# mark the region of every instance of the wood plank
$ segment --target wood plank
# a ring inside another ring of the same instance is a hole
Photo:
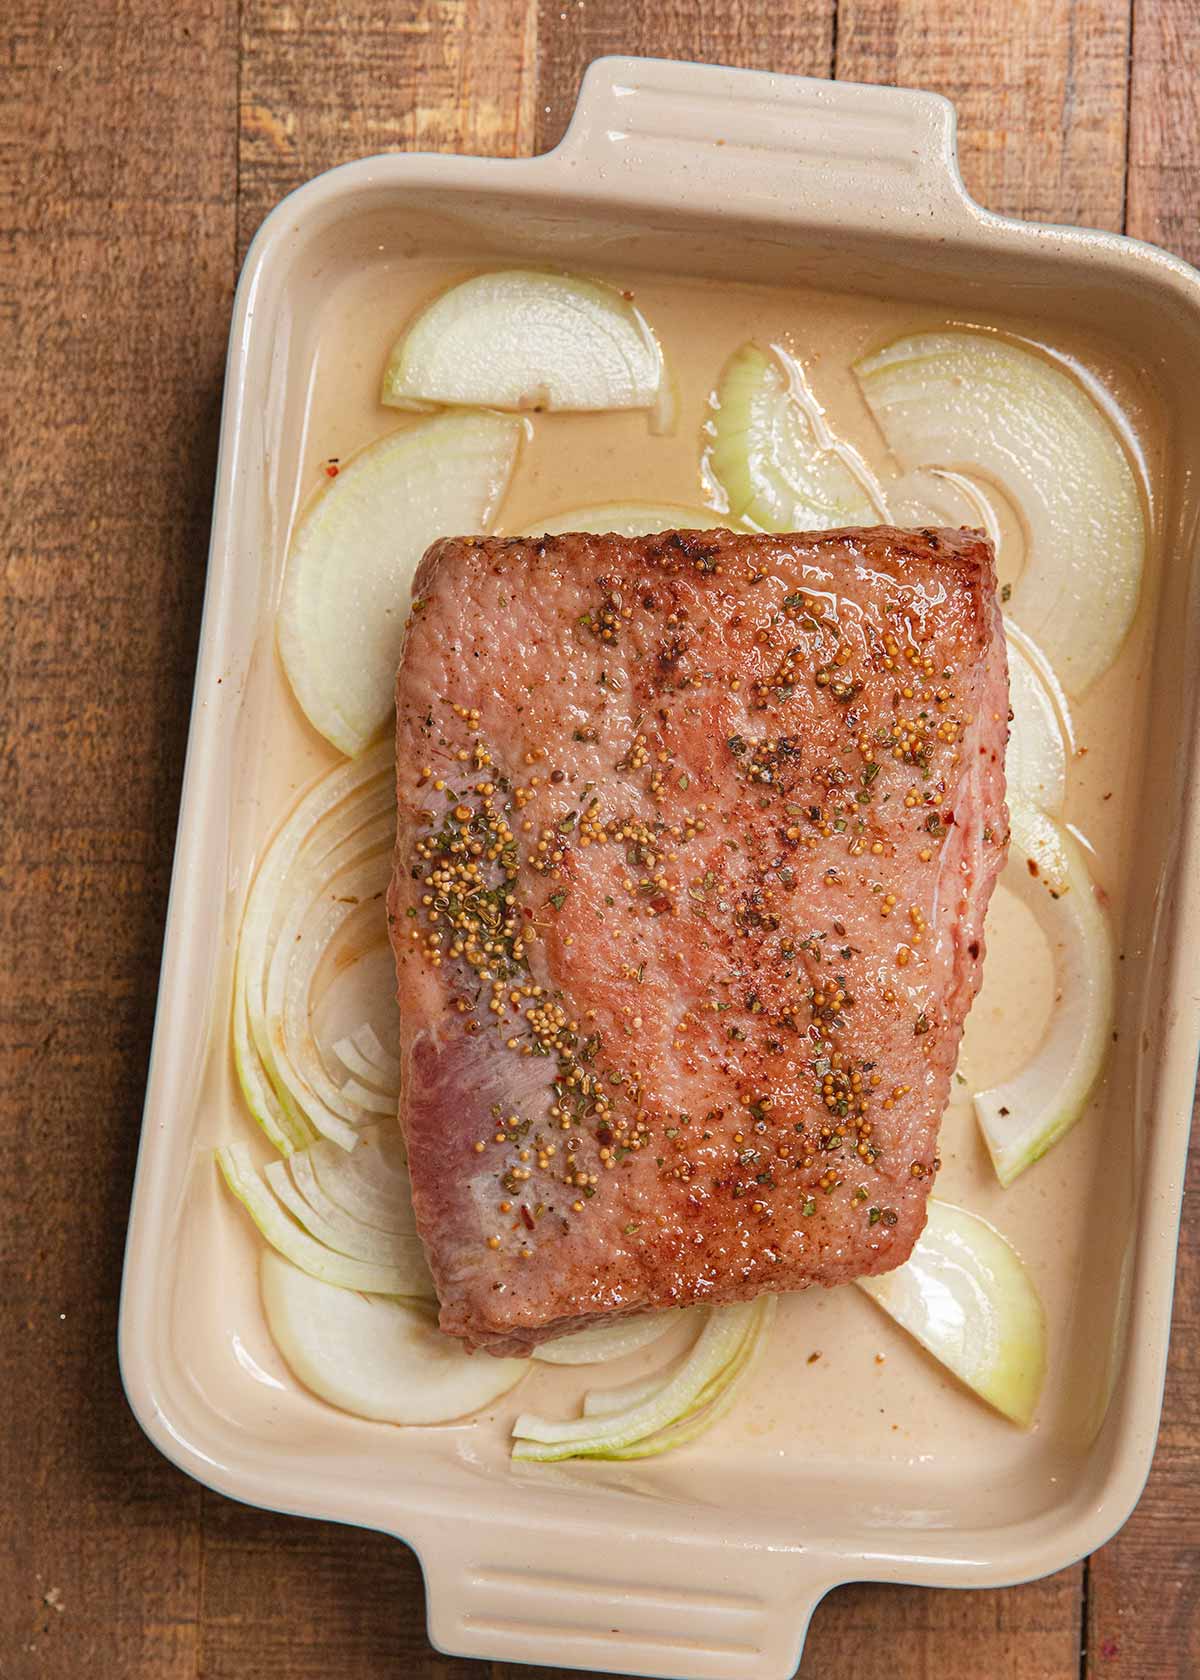
[[[836,1590],[817,1610],[796,1680],[853,1680],[886,1673],[888,1680],[969,1680],[1076,1680],[1079,1659],[1080,1571],[1077,1566],[1042,1581],[1014,1589],[954,1592],[874,1585],[852,1585]]]
[[[1123,222],[1126,79],[1130,0],[1038,0],[1037,4],[982,0],[964,7],[949,0],[928,0],[918,8],[895,4],[893,0],[840,0],[836,74],[843,79],[927,88],[950,97],[959,112],[959,157],[968,189],[991,209],[1037,220],[1119,229]]]
[[[1088,1600],[1086,1677],[1090,1680],[1193,1680],[1200,1668],[1200,1272],[1200,1136],[1192,1147],[1181,1237],[1170,1360],[1158,1446],[1150,1479],[1139,1505],[1124,1529],[1091,1559]]]
[[[1198,189],[1200,182],[1200,4],[1195,0],[1154,0],[1137,5],[1132,43],[1132,69],[1126,230],[1132,235],[1164,246],[1194,263],[1200,263],[1200,223]]]
[[[594,58],[611,54],[632,54],[773,70],[777,72],[829,76],[832,67],[834,0],[810,0],[766,8],[752,0],[724,0],[721,4],[699,5],[693,0],[668,0],[658,5],[643,0],[539,0],[538,37],[537,149],[542,152],[557,143],[570,120],[583,71]]]
[[[1092,1559],[1089,1585],[1086,1674],[1089,1680],[1190,1680],[1200,1668],[1200,1430],[1200,1112],[1198,1106],[1183,1217],[1170,1359],[1158,1449],[1147,1489],[1127,1527]],[[1131,235],[1163,245],[1194,263],[1200,263],[1200,11],[1195,0],[1154,0],[1136,7],[1133,40],[1126,228]]]
[[[534,149],[536,75],[536,0],[424,0],[404,8],[381,7],[370,0],[348,0],[334,8],[316,4],[278,5],[277,0],[246,0],[242,10],[239,175],[239,249],[243,254],[259,222],[282,196],[321,171],[355,158],[391,151],[450,151],[503,156],[527,155]]]
[[[443,1680],[482,1671],[474,1664],[448,1661],[433,1653],[426,1640],[422,1576],[410,1549],[390,1537],[329,1524],[289,1519],[208,1496],[205,1507],[205,1604],[199,1671],[208,1680],[257,1680],[260,1675],[286,1675],[287,1680],[383,1680],[384,1675],[413,1680]]]
[[[204,566],[234,244],[235,0],[66,7],[51,0],[8,0],[0,148],[9,194],[0,212],[0,415],[8,538],[0,598],[0,1062],[0,1131],[6,1146],[0,1205],[5,1333],[0,1337],[0,1481],[9,1518],[0,1587],[0,1669],[5,1675],[190,1677],[196,1673],[200,1494],[143,1439],[121,1396],[115,1361],[116,1303],[154,997]]]

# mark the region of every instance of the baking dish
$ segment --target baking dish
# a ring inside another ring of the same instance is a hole
[[[1196,740],[1197,506],[1188,460],[1200,437],[1200,277],[1172,256],[1114,235],[1024,225],[986,213],[967,198],[955,165],[953,108],[932,95],[653,61],[608,59],[590,67],[569,132],[554,154],[523,162],[391,155],[341,167],[294,193],[263,225],[246,260],[233,320],[208,584],[154,1043],[123,1287],[120,1358],[130,1403],[153,1442],[180,1466],[221,1492],[260,1505],[392,1531],[416,1548],[426,1577],[430,1639],[447,1653],[655,1675],[770,1680],[793,1673],[813,1606],[833,1584],[866,1579],[961,1587],[1010,1584],[1061,1568],[1096,1547],[1126,1519],[1147,1474],[1157,1429],[1200,1020],[1194,950],[1200,916]],[[1139,746],[1139,796],[1121,820],[1138,841],[1125,910],[1118,1043],[1089,1146],[1096,1150],[1096,1211],[1076,1290],[1092,1353],[1043,1432],[921,1442],[917,1425],[889,1452],[866,1451],[853,1416],[827,1418],[818,1451],[795,1446],[788,1423],[798,1401],[786,1351],[717,1434],[664,1465],[514,1470],[492,1418],[460,1427],[399,1432],[334,1413],[281,1381],[258,1320],[253,1238],[221,1211],[209,1154],[234,1108],[226,1044],[234,935],[257,846],[321,754],[296,721],[286,743],[276,738],[268,696],[278,687],[271,630],[308,428],[318,303],[343,274],[431,250],[469,265],[502,260],[806,286],[1087,325],[1156,386],[1168,446],[1152,507],[1163,561],[1136,711],[1156,718]]]

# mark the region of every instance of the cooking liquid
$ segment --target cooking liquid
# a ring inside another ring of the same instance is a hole
[[[1037,1045],[1055,996],[1049,950],[1032,916],[1001,883],[990,910],[984,987],[971,1013],[941,1133],[937,1195],[986,1216],[1019,1250],[1045,1302],[1051,1357],[1046,1387],[1033,1435],[1018,1431],[961,1386],[852,1286],[784,1297],[770,1344],[731,1414],[687,1453],[625,1467],[562,1467],[538,1473],[565,1480],[606,1476],[629,1488],[691,1498],[688,1459],[706,1456],[705,1487],[724,1486],[740,1500],[758,1476],[795,1475],[798,1493],[823,1482],[880,1524],[980,1521],[1009,1478],[1035,1481],[1051,1505],[1058,1478],[1086,1448],[1102,1418],[1111,1371],[1111,1335],[1132,1214],[1131,1059],[1117,1043],[1104,1079],[1079,1126],[1006,1191],[999,1186],[971,1111],[969,1092],[1011,1076]],[[1022,322],[952,321],[943,313],[878,300],[673,279],[637,281],[636,302],[658,334],[678,390],[678,421],[672,436],[651,436],[644,413],[535,415],[496,529],[512,533],[587,503],[637,501],[709,505],[720,525],[722,501],[701,467],[710,396],[726,360],[747,339],[779,344],[801,363],[834,432],[855,446],[885,482],[895,471],[849,369],[859,356],[899,335],[949,325],[1002,325],[1073,361],[1106,391],[1146,485],[1152,534],[1163,444],[1155,397],[1136,373],[1082,338],[1046,340]],[[277,590],[290,533],[307,500],[328,483],[328,470],[380,436],[420,420],[378,406],[378,382],[391,343],[416,308],[469,271],[441,262],[399,262],[381,257],[330,288],[313,334],[302,408],[297,473],[271,465]],[[330,1450],[348,1421],[301,1389],[271,1345],[258,1305],[255,1272],[259,1240],[239,1207],[222,1192],[202,1148],[183,1217],[176,1314],[194,1379],[212,1395],[228,1382],[231,1357],[258,1383],[273,1429]],[[1117,662],[1073,708],[1066,819],[1091,848],[1094,880],[1107,897],[1120,945],[1122,890],[1131,862],[1137,743],[1145,724],[1147,639],[1153,619],[1156,543],[1152,535],[1138,618]],[[230,982],[237,924],[254,860],[305,784],[339,758],[308,726],[290,692],[270,638],[264,635],[245,681],[246,752],[239,757],[241,844],[233,849],[225,949]],[[518,1409],[571,1415],[584,1388],[636,1377],[662,1360],[665,1344],[613,1367],[570,1372],[539,1367],[490,1412],[437,1431],[360,1423],[393,1463],[411,1452],[444,1452],[505,1476],[510,1424]],[[228,992],[216,1005],[200,1144],[258,1137],[236,1087],[227,1037]],[[920,1476],[903,1510],[873,1503],[872,1479],[884,1465]],[[1022,545],[1008,510],[1003,531],[1001,581],[1014,581]],[[390,968],[379,952],[371,959],[381,995],[372,1019],[386,1032],[390,1009]],[[196,1334],[191,1317],[215,1318],[212,1335]]]

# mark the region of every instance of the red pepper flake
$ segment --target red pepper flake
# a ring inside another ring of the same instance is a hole
[[[661,915],[669,911],[671,907],[671,901],[669,896],[665,894],[660,894],[650,901],[650,908],[655,915]]]
[[[331,478],[338,476],[340,469],[337,463],[332,461],[327,463],[324,470],[327,476]]]
[[[1037,862],[1031,858],[1027,858],[1027,867],[1029,872],[1032,877],[1037,878],[1040,872]]]
[[[522,1220],[526,1228],[530,1231],[535,1230],[535,1221],[527,1205],[521,1204],[520,1211]]]

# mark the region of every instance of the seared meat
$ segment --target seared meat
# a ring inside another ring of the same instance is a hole
[[[438,542],[421,563],[397,688],[398,838],[389,914],[402,1009],[402,1100],[417,1221],[438,1287],[443,1328],[472,1346],[508,1354],[603,1317],[693,1301],[724,1302],[887,1270],[905,1260],[921,1229],[962,1022],[981,981],[984,910],[1005,854],[1006,663],[990,546],[980,533],[880,528],[785,536],[682,532],[637,539],[572,535],[536,540],[463,539]]]

